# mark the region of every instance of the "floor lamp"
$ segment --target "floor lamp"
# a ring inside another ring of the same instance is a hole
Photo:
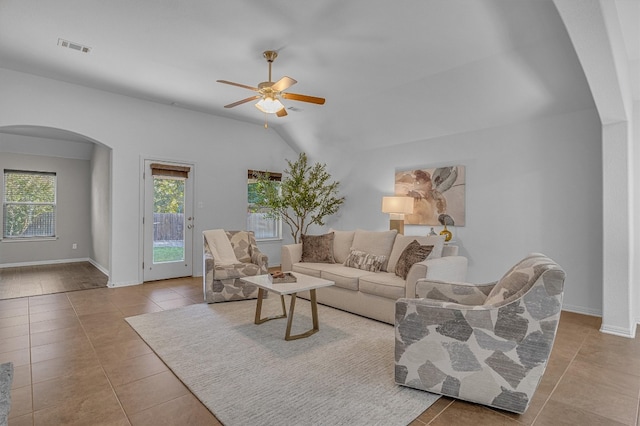
[[[388,197],[383,197],[382,204],[382,212],[390,214],[390,230],[396,229],[399,234],[404,234],[404,215],[413,213],[413,203],[414,201],[412,197],[398,196],[392,196]]]

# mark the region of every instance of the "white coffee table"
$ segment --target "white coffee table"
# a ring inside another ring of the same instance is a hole
[[[333,281],[323,279],[291,272],[296,278],[298,282],[292,283],[274,283],[269,279],[269,275],[261,275],[241,278],[242,281],[256,285],[259,289],[254,324],[261,324],[269,320],[283,318],[287,317],[284,299],[284,295],[291,295],[291,299],[285,337],[285,341],[294,340],[307,337],[319,331],[318,312],[317,308],[316,289],[334,285]],[[297,293],[309,290],[310,296],[313,326],[311,329],[303,333],[291,335],[291,330],[295,305],[297,297]],[[282,314],[263,318],[261,314],[264,291],[272,292],[280,295],[282,307]]]

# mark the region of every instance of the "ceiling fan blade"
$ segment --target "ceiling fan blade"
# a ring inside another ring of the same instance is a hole
[[[294,79],[287,76],[284,76],[270,87],[276,92],[280,92],[287,89],[288,88],[297,83],[298,82]]]
[[[225,80],[215,80],[220,83],[227,84],[239,87],[244,88],[255,91],[258,91],[259,89],[254,87],[242,84],[229,81]]]
[[[283,117],[288,115],[288,114],[285,108],[283,108],[276,112],[277,117]]]
[[[322,105],[325,103],[325,99],[323,98],[304,95],[292,93],[282,93],[281,96],[285,99],[313,103],[317,104]]]
[[[261,97],[261,95],[255,95],[233,103],[231,104],[225,105],[224,108],[232,108],[239,105],[249,102],[253,100],[260,99]]]

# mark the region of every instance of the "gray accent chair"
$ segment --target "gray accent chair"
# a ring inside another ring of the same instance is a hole
[[[268,273],[268,256],[259,250],[253,231],[225,231],[233,249],[237,262],[232,264],[223,264],[213,256],[217,250],[213,250],[204,232],[203,235],[203,284],[204,298],[207,303],[211,303],[258,298],[258,287],[241,281],[240,278]]]
[[[499,281],[483,285],[423,280],[420,284],[424,299],[399,299],[396,303],[395,334],[395,380],[398,384],[477,403],[517,413],[524,413],[528,407],[546,368],[560,319],[565,273],[559,265],[543,254],[532,253],[514,266]]]

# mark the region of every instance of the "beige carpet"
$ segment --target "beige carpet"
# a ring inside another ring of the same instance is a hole
[[[407,425],[438,399],[437,395],[399,386],[394,383],[394,330],[392,326],[319,305],[320,331],[308,338],[288,342],[284,340],[286,319],[270,321],[260,325],[253,324],[256,300],[211,304],[200,304],[127,318],[128,322],[197,397],[227,426],[244,425]],[[310,329],[311,322],[309,301],[298,300],[294,321],[294,333]],[[279,297],[269,297],[264,306],[274,314],[279,307]]]

